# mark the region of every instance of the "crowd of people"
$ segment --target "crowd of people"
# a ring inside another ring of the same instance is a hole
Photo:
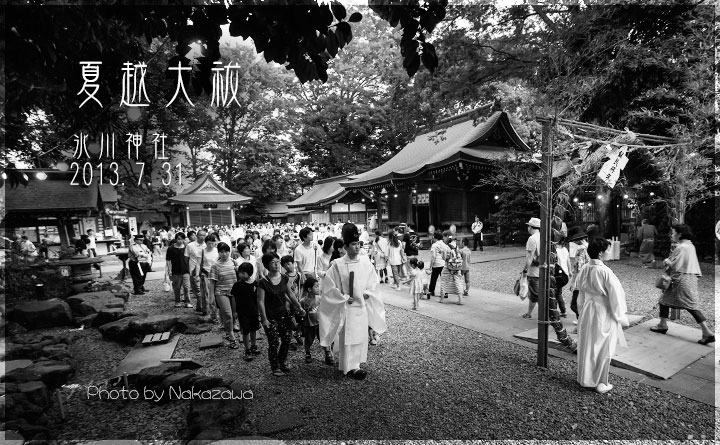
[[[145,292],[144,279],[153,264],[153,250],[158,240],[162,246],[164,237],[173,236],[165,254],[167,281],[174,295],[175,307],[194,309],[209,321],[221,323],[228,349],[240,349],[237,333],[241,333],[245,360],[249,361],[259,354],[256,343],[256,332],[262,327],[268,340],[268,357],[272,374],[280,376],[291,372],[287,360],[289,350],[304,346],[306,363],[312,363],[312,344],[318,339],[327,365],[336,365],[345,375],[362,380],[367,374],[359,365],[366,360],[368,344],[377,344],[378,335],[385,331],[384,307],[372,279],[376,274],[369,255],[369,235],[352,223],[341,225],[339,232],[332,226],[319,225],[317,231],[310,228],[287,225],[273,225],[229,227],[172,228],[155,240],[148,233],[136,236],[129,253],[129,266],[135,294],[141,295]],[[339,271],[336,264],[344,265]]]
[[[617,345],[626,346],[623,328],[629,326],[625,293],[620,280],[601,259],[612,243],[597,235],[597,228],[590,226],[586,232],[580,227],[565,228],[558,224],[553,227],[550,260],[550,291],[548,297],[549,323],[555,330],[559,342],[578,354],[577,379],[580,385],[604,394],[614,388],[609,382],[610,364]],[[702,337],[698,343],[705,345],[716,342],[713,333],[709,328],[704,316],[698,309],[699,297],[697,280],[701,273],[696,251],[692,241],[694,237],[691,228],[684,224],[673,224],[671,232],[672,240],[676,245],[668,259],[664,262],[669,280],[660,300],[660,323],[650,329],[654,332],[664,335],[668,330],[667,320],[670,308],[687,310],[701,327]],[[527,241],[525,266],[521,274],[527,278],[529,299],[528,311],[521,316],[530,319],[535,306],[539,299],[540,253],[539,249],[541,221],[537,218],[531,218],[527,224],[530,236]],[[570,307],[577,317],[577,345],[567,334],[561,320],[567,316],[562,291],[565,285],[569,285],[572,295]],[[644,231],[652,237],[655,229],[643,220]],[[642,242],[653,240],[645,237]]]
[[[337,365],[344,374],[362,380],[367,374],[359,365],[366,361],[368,346],[377,344],[386,326],[380,286],[385,284],[396,290],[406,289],[412,298],[412,309],[417,309],[422,299],[444,302],[452,295],[457,297],[456,304],[463,304],[463,298],[468,295],[471,251],[469,238],[458,240],[451,231],[434,232],[428,265],[418,259],[419,239],[409,226],[404,225],[384,234],[377,230],[373,233],[348,223],[313,227],[287,224],[266,224],[257,226],[177,228],[166,231],[170,243],[166,255],[168,277],[177,307],[194,308],[210,321],[219,322],[224,330],[227,348],[240,349],[239,336],[241,332],[245,360],[251,360],[259,354],[256,343],[256,331],[262,328],[268,339],[268,357],[272,374],[278,376],[291,372],[287,362],[289,350],[304,346],[306,363],[314,362],[312,347],[318,338],[325,364]],[[610,391],[609,366],[617,344],[624,345],[623,327],[628,325],[624,290],[616,275],[600,260],[611,243],[597,235],[596,228],[567,227],[563,224],[554,227],[550,269],[549,324],[554,328],[559,342],[578,355],[578,383],[602,393]],[[667,322],[669,308],[687,309],[699,324],[703,333],[701,344],[713,343],[715,339],[698,308],[697,278],[700,274],[690,228],[685,225],[674,225],[671,233],[677,246],[666,263],[672,282],[660,302],[660,324],[651,330],[662,334],[668,331]],[[529,235],[523,272],[528,282],[528,309],[521,317],[530,318],[539,299],[540,220],[532,217],[527,224]],[[154,246],[164,244],[165,236],[157,242],[139,235],[131,251],[131,270],[136,294],[144,293],[142,277],[151,266]],[[562,290],[567,286],[572,295],[569,307],[577,319],[577,343],[568,335],[562,320],[568,316]],[[474,235],[475,249],[482,248],[482,238]]]

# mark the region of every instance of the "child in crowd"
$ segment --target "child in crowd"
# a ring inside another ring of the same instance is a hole
[[[369,343],[371,345],[377,345],[379,340],[379,336],[376,331],[375,331],[370,327],[368,327],[368,331]]]
[[[246,262],[239,265],[237,271],[237,281],[233,286],[231,292],[234,302],[235,312],[233,315],[238,319],[243,335],[243,341],[245,348],[244,360],[251,361],[254,355],[259,355],[260,353],[256,345],[256,331],[260,329],[258,306],[256,292],[256,283],[251,278],[254,274],[254,268],[252,264]]]
[[[410,285],[410,293],[413,299],[413,304],[412,309],[417,311],[419,304],[419,300],[422,299],[424,287],[423,284],[425,276],[424,270],[424,263],[415,257],[411,257],[409,260],[410,269],[409,274],[409,279],[404,283]]]
[[[300,301],[301,297],[301,279],[300,275],[296,270],[296,264],[292,255],[286,255],[281,258],[281,266],[284,270],[284,274],[288,279],[288,283],[295,299]],[[298,344],[290,343],[290,349],[296,351],[299,345],[303,345],[302,334],[303,334],[302,329],[303,325],[302,318],[295,315],[291,317],[293,328],[293,335],[297,343]],[[290,302],[286,302],[288,313],[292,313],[290,306]]]
[[[469,238],[463,238],[462,243],[462,247],[459,252],[462,259],[461,273],[464,277],[465,289],[462,296],[468,296],[469,289],[470,285],[470,261],[471,251],[469,248]],[[482,244],[481,246],[481,252],[482,250]]]
[[[306,314],[303,318],[304,341],[305,353],[305,363],[312,363],[311,347],[316,337],[320,341],[319,332],[318,309],[319,305],[320,283],[314,278],[310,277],[303,283],[303,288],[305,295],[300,301],[301,307],[305,310]],[[323,348],[325,355],[325,364],[332,366],[336,364],[330,348]]]
[[[557,302],[557,306],[560,313],[560,317],[566,317],[566,307],[562,292],[564,286],[568,284],[569,278],[571,271],[569,251],[567,247],[567,242],[564,236],[560,235],[560,239],[556,246],[557,263],[555,267],[555,295]]]
[[[374,261],[375,269],[379,276],[380,283],[388,282],[386,257],[379,243],[377,241],[372,244],[371,252],[371,256]]]

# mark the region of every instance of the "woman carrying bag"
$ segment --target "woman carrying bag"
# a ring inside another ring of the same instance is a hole
[[[702,331],[702,338],[697,342],[703,345],[715,342],[714,334],[709,328],[702,312],[698,309],[699,301],[698,283],[697,278],[702,275],[693,242],[694,236],[689,226],[682,224],[673,224],[671,231],[671,236],[673,241],[678,243],[676,247],[664,262],[671,280],[670,286],[663,292],[659,302],[660,310],[660,323],[656,326],[650,328],[651,331],[665,335],[668,331],[667,320],[671,308],[684,309],[688,311],[699,325]]]

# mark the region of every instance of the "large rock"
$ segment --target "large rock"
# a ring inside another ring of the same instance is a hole
[[[224,380],[219,377],[200,376],[196,376],[187,383],[196,390],[202,391],[210,389],[216,387],[224,386]]]
[[[73,320],[72,313],[69,305],[64,301],[57,298],[47,300],[23,302],[16,305],[12,311],[8,313],[9,319],[18,323],[29,329],[38,329],[51,327],[73,325]]]
[[[28,330],[20,324],[15,322],[8,322],[5,327],[5,334],[7,337],[11,337],[24,334]]]
[[[5,382],[22,383],[27,382],[36,381],[41,379],[41,375],[35,371],[29,370],[29,366],[25,368],[20,368],[14,369],[1,376],[0,375],[0,380]]]
[[[173,394],[178,394],[184,390],[191,389],[190,381],[195,377],[195,373],[189,370],[180,370],[164,378],[157,388],[162,391],[163,397],[162,401],[169,401],[171,394],[170,388],[172,388]]]
[[[17,385],[18,392],[22,393],[28,401],[42,408],[48,407],[51,403],[51,396],[45,384],[40,381],[35,381],[31,382],[21,383]]]
[[[175,326],[175,330],[180,333],[187,335],[195,335],[211,331],[215,323],[206,322],[196,315],[185,315],[178,318],[177,324]]]
[[[115,284],[109,288],[109,291],[113,293],[116,297],[121,298],[127,303],[130,297],[131,290],[128,286],[119,284]]]
[[[6,423],[5,428],[10,429],[17,430],[21,432],[23,436],[29,438],[29,440],[46,440],[51,439],[51,435],[47,427],[30,423],[23,418],[18,418],[17,420],[13,420]]]
[[[46,409],[29,401],[23,393],[14,393],[6,396],[5,399],[5,417],[7,420],[18,419],[24,419],[31,422],[40,417]]]
[[[246,415],[245,405],[243,399],[211,399],[207,400],[201,399],[193,399],[191,405],[191,409],[188,415],[187,422],[187,438],[192,439],[196,439],[198,435],[205,431],[220,428],[225,424],[234,425],[242,425],[245,421]],[[230,390],[226,387],[220,387],[218,388],[212,388],[222,391]]]
[[[74,314],[81,316],[85,316],[98,313],[105,310],[114,309],[125,309],[125,301],[121,298],[119,298],[109,291],[99,291],[101,292],[84,293],[72,296],[65,300],[70,306]]]
[[[145,368],[139,371],[135,379],[135,386],[140,388],[145,387],[151,388],[157,386],[167,378],[181,369],[181,363],[165,363],[157,366]]]
[[[72,342],[71,336],[65,335],[47,335],[35,336],[24,339],[18,338],[14,339],[15,343],[6,343],[5,352],[4,358],[7,360],[16,359],[36,359],[43,356],[42,348],[55,345],[66,345]]]
[[[69,344],[75,340],[79,334],[73,331],[72,332],[56,333],[35,332],[21,337],[14,338],[12,342],[19,344],[30,344],[43,342],[43,346],[50,344],[63,343]]]
[[[72,355],[69,351],[67,345],[63,343],[59,343],[54,345],[49,345],[42,348],[40,352],[40,357],[51,359],[60,360],[71,359]]]
[[[103,277],[101,278],[97,278],[91,281],[84,283],[83,288],[78,293],[99,293],[109,291],[114,284],[111,278],[107,277]]]
[[[86,316],[80,317],[75,317],[75,325],[83,327],[88,326],[93,326],[94,322],[94,321],[97,317],[98,314],[91,314]]]
[[[129,323],[129,328],[136,334],[143,335],[168,331],[172,329],[177,324],[178,318],[177,316],[169,315],[154,315],[139,319],[134,320]]]
[[[137,336],[134,331],[130,328],[130,324],[135,321],[145,318],[144,316],[140,315],[136,316],[133,316],[122,318],[114,322],[108,323],[101,326],[98,329],[104,338],[129,343],[133,343],[137,340]]]
[[[92,327],[98,327],[103,325],[109,323],[116,321],[123,317],[125,313],[124,309],[118,308],[112,308],[110,309],[105,309],[94,315],[96,315],[92,323]]]
[[[55,360],[45,360],[44,359],[36,362],[32,365],[25,369],[29,372],[37,374],[40,376],[41,381],[51,388],[57,388],[61,386],[71,378],[75,371],[73,366],[67,362]]]

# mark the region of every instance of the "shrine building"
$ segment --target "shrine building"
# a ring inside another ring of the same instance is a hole
[[[167,203],[171,205],[170,219],[173,226],[229,225],[236,225],[235,208],[241,208],[250,202],[252,198],[235,193],[219,183],[211,174],[207,173],[199,177],[195,182],[182,192],[174,197],[168,198]]]
[[[485,188],[476,188],[477,180],[492,169],[494,161],[518,151],[530,151],[529,147],[518,135],[504,111],[497,111],[484,121],[476,124],[477,109],[469,112],[441,121],[429,131],[420,134],[392,158],[378,167],[363,173],[350,176],[340,181],[339,186],[348,194],[354,193],[365,195],[370,207],[379,215],[380,229],[385,230],[405,222],[414,225],[417,232],[427,232],[431,224],[437,230],[442,230],[454,225],[461,231],[468,231],[477,214],[483,222],[498,209],[494,199],[498,191]]]

